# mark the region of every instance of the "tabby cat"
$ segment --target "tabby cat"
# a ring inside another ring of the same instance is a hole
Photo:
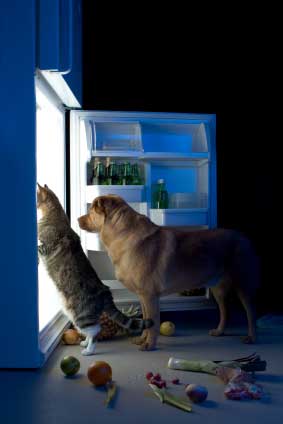
[[[99,319],[102,312],[106,312],[111,319],[134,334],[141,333],[143,329],[149,328],[154,324],[151,319],[145,320],[127,317],[115,307],[110,288],[102,283],[82,249],[79,236],[73,231],[64,210],[55,194],[46,186],[42,187],[38,184],[37,192],[39,257],[45,265],[48,273],[55,284],[62,298],[65,312],[73,323],[87,338],[80,344],[86,349],[82,350],[82,355],[91,355],[95,353],[95,345],[96,337],[100,331]]]

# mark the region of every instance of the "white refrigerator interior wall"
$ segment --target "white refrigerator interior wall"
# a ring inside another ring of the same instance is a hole
[[[65,145],[65,136],[64,113],[52,98],[50,94],[48,95],[37,85],[36,92],[37,112],[36,116],[37,144],[37,182],[41,185],[47,184],[49,188],[55,192],[62,205],[65,205]],[[40,261],[38,269],[39,311],[39,329],[40,331],[51,321],[61,308],[60,300],[54,285],[47,273],[42,263]]]

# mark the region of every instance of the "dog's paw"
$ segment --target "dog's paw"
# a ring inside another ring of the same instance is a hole
[[[252,344],[256,342],[256,337],[252,336],[248,336],[250,335],[246,336],[245,336],[241,338],[242,342],[245,344]]]
[[[144,342],[140,345],[139,350],[144,351],[151,351],[156,350],[156,347],[154,343],[151,343],[146,341]]]
[[[137,336],[139,337],[135,337],[131,338],[131,342],[134,344],[138,345],[142,345],[145,342],[146,338],[145,336]]]
[[[213,336],[217,337],[222,335],[225,333],[221,330],[217,329],[213,329],[209,331],[209,335],[212,336]]]

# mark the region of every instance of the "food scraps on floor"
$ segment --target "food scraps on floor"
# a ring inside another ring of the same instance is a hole
[[[157,387],[153,384],[149,384],[150,387],[158,398],[159,398],[162,403],[166,403],[170,405],[178,408],[183,410],[187,412],[191,412],[192,410],[190,403],[176,396],[172,395],[169,391],[164,388],[161,389]]]
[[[188,384],[185,389],[185,391],[190,400],[195,403],[199,403],[204,401],[207,397],[208,393],[208,391],[206,387],[195,384]]]
[[[107,396],[105,402],[103,403],[107,406],[109,406],[115,397],[117,392],[117,386],[115,382],[113,381],[111,381],[106,384],[107,394]]]
[[[259,356],[255,353],[246,357],[223,361],[212,361],[206,360],[194,361],[170,357],[168,363],[168,368],[173,369],[184,370],[188,371],[209,373],[217,376],[227,385],[225,388],[224,393],[227,398],[232,400],[251,399],[260,399],[264,393],[262,386],[256,383],[255,384],[254,371],[264,371],[266,368],[266,361],[262,361]]]

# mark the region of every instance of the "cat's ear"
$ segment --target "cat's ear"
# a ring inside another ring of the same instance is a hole
[[[46,200],[47,195],[46,192],[42,186],[38,183],[37,184],[37,196],[38,200],[42,202]]]

